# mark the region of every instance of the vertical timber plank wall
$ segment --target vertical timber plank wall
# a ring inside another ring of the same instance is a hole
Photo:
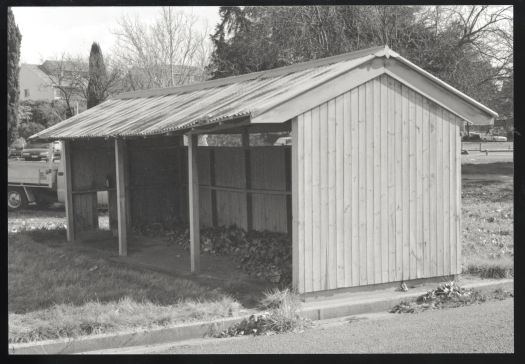
[[[105,183],[107,179],[115,181],[115,165],[113,144],[106,140],[92,139],[90,140],[76,140],[67,142],[65,162],[69,165],[69,170],[66,174],[70,175],[66,181],[69,180],[68,193],[71,197],[71,205],[73,213],[75,239],[80,241],[90,239],[94,237],[93,233],[98,234],[97,191],[109,190]]]
[[[254,230],[263,231],[288,232],[288,214],[287,199],[290,194],[286,179],[287,175],[286,167],[291,159],[288,152],[289,147],[276,146],[238,147],[218,147],[198,146],[197,151],[199,182],[199,208],[201,228],[206,227],[235,225],[247,230],[249,218],[247,194],[251,196],[251,222]],[[168,220],[177,216],[183,221],[188,222],[188,152],[179,136],[128,139],[129,193],[130,216],[134,226]],[[248,189],[245,182],[249,179],[251,183]],[[247,192],[250,188],[255,192]],[[250,160],[244,160],[247,155]]]
[[[259,147],[198,147],[198,162],[199,170],[201,227],[222,226],[235,225],[244,229],[251,228],[258,231],[288,232],[288,224],[287,189],[287,151],[289,147],[273,146],[263,146]]]
[[[181,146],[182,140],[180,136],[171,136],[169,137],[161,137],[127,140],[129,176],[129,192],[130,200],[128,201],[131,221],[134,226],[144,223],[160,222],[174,217],[178,217],[187,220],[187,191],[182,196],[182,191],[187,185],[187,179],[182,174],[187,167],[186,160],[182,164],[181,157],[185,156],[185,147]]]
[[[460,160],[459,156],[461,120],[407,86],[385,74],[298,116],[293,125],[294,221],[294,282],[300,292],[307,292],[455,274],[460,273]]]

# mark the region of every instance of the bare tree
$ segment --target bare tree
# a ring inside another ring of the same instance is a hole
[[[77,113],[78,103],[83,104],[86,99],[86,92],[88,81],[88,65],[86,60],[79,56],[72,56],[64,53],[55,60],[47,60],[40,66],[44,72],[48,75],[51,84],[55,90],[55,98],[63,100],[66,106],[66,116],[70,117]]]
[[[153,24],[147,24],[135,17],[123,16],[118,22],[118,27],[112,32],[117,36],[117,40],[114,54],[116,61],[120,63],[122,69],[127,69],[126,81],[129,89],[140,89],[166,87],[170,87],[189,83],[202,78],[203,68],[207,62],[210,52],[210,45],[208,39],[208,26],[206,22],[203,27],[199,27],[199,18],[193,14],[177,11],[171,7],[163,7]]]
[[[446,39],[450,48],[468,50],[463,54],[468,57],[475,53],[480,62],[489,62],[493,67],[478,84],[493,81],[500,82],[511,77],[513,65],[513,22],[512,6],[471,5],[469,6],[439,6],[429,7],[424,15],[424,21],[428,27],[434,27],[436,35]],[[447,37],[445,29],[449,32],[455,32],[455,37]],[[457,67],[451,67],[452,72]],[[462,60],[458,59],[458,63]]]

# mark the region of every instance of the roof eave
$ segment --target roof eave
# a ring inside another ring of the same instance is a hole
[[[394,58],[421,74],[430,79],[444,88],[449,91],[455,94],[476,107],[495,118],[500,114],[482,104],[465,94],[450,85],[428,72],[406,59],[400,55],[396,52],[389,50],[388,52],[390,56]],[[469,120],[468,122],[472,124]]]

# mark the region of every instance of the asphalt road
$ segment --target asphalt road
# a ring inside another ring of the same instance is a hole
[[[487,303],[465,307],[435,311],[429,311],[418,314],[385,314],[375,318],[353,321],[346,320],[336,324],[327,324],[312,328],[297,334],[205,340],[198,340],[190,344],[180,343],[173,346],[162,345],[157,352],[150,348],[147,352],[171,354],[209,354],[218,353],[222,354],[269,353],[443,353],[487,353],[492,352],[505,353],[514,352],[514,331],[513,298],[502,301],[492,301]]]

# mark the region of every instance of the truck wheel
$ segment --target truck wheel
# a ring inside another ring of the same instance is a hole
[[[8,191],[8,209],[13,211],[14,210],[18,210],[26,207],[27,205],[27,198],[23,189],[17,188],[9,188]]]

